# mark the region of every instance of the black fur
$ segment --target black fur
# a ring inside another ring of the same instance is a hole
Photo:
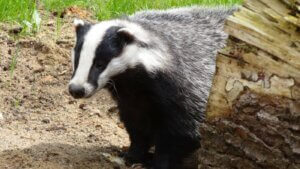
[[[95,56],[92,67],[91,68],[89,72],[88,82],[93,85],[93,86],[98,87],[97,80],[100,74],[104,71],[108,64],[113,58],[117,57],[121,54],[124,47],[127,43],[126,39],[119,35],[117,32],[121,27],[112,27],[107,30],[101,42],[98,46],[96,50]]]
[[[180,86],[175,85],[178,83],[173,83],[173,79],[181,74],[174,70],[173,74],[160,72],[153,74],[149,74],[143,66],[139,65],[133,69],[129,69],[122,73],[117,75],[111,79],[114,84],[106,86],[112,94],[113,98],[117,101],[120,112],[120,119],[125,125],[130,137],[131,144],[126,159],[131,163],[148,163],[153,160],[149,158],[149,152],[150,147],[155,146],[154,162],[153,164],[155,169],[193,169],[197,168],[197,160],[195,152],[200,146],[199,124],[201,120],[201,113],[192,111],[187,113],[185,94],[181,93],[184,89]],[[129,43],[141,43],[116,33],[122,27],[112,27],[106,31],[106,34],[96,50],[94,61],[89,73],[88,82],[97,87],[97,81],[98,77],[112,59],[120,55],[125,45]],[[75,49],[78,59],[81,46],[81,38],[79,35]],[[150,46],[140,44],[140,47],[150,48]],[[189,163],[185,164],[185,158],[189,158]],[[190,94],[191,98],[194,95]]]
[[[224,8],[185,8],[173,11],[149,11],[138,13],[127,18],[126,21],[117,21],[115,26],[107,30],[96,51],[96,55],[89,73],[88,82],[96,87],[98,77],[112,59],[119,56],[122,52],[123,48],[129,43],[136,43],[139,48],[146,48],[146,50],[159,52],[167,57],[165,60],[154,54],[153,57],[157,57],[159,61],[162,61],[162,66],[154,70],[146,69],[147,65],[137,62],[133,65],[128,66],[125,71],[118,74],[113,77],[109,77],[110,83],[106,86],[116,101],[120,111],[120,118],[124,123],[129,134],[131,143],[128,154],[126,156],[127,161],[134,163],[141,162],[148,162],[150,157],[148,154],[150,147],[155,146],[154,161],[152,166],[156,169],[194,169],[198,168],[197,150],[200,148],[200,138],[199,127],[205,116],[205,111],[213,76],[215,69],[215,55],[220,48],[224,47],[227,34],[222,31],[223,29],[225,18],[233,12],[235,8],[230,9]],[[117,31],[123,26],[127,26],[132,28],[128,22],[140,26],[142,30],[142,34],[146,32],[146,36],[141,38],[135,38],[136,34],[131,35],[125,32],[121,33]]]
[[[184,96],[180,94],[180,88],[173,83],[170,76],[163,73],[159,73],[155,75],[148,74],[142,66],[137,67],[139,68],[131,69],[113,78],[115,86],[114,87],[110,86],[109,89],[116,100],[119,106],[121,122],[123,121],[130,137],[131,143],[128,156],[131,162],[145,162],[147,159],[149,148],[154,145],[156,149],[154,157],[155,161],[154,166],[157,168],[171,169],[182,168],[197,168],[197,160],[193,153],[200,147],[200,135],[198,131],[198,126],[200,119],[200,113],[195,113],[194,115],[187,113],[184,107]],[[184,162],[183,159],[188,157],[193,155],[193,163],[188,164],[192,166],[183,166]]]
[[[97,88],[98,87],[97,80],[100,74],[104,71],[108,64],[113,58],[117,57],[121,54],[123,49],[125,45],[130,43],[133,41],[130,37],[125,34],[118,33],[118,30],[123,27],[115,26],[108,29],[105,34],[102,41],[101,42],[98,46],[95,53],[95,56],[92,67],[90,69],[88,78],[88,82]],[[77,27],[76,29],[76,33],[77,39],[75,47],[75,66],[73,75],[73,77],[76,72],[78,65],[80,57],[80,51],[81,51],[84,39],[84,35],[87,33],[91,26],[90,24],[85,24],[85,25]]]
[[[84,37],[86,33],[90,30],[91,25],[90,24],[86,24],[84,25],[80,25],[76,26],[75,31],[76,29],[76,43],[74,49],[74,55],[75,53],[74,60],[74,69],[72,77],[72,79],[75,74],[79,63],[80,56],[80,52],[81,52],[84,40]]]

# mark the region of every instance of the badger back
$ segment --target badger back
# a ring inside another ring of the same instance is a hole
[[[184,91],[183,93],[189,98],[196,98],[193,100],[187,100],[187,104],[192,108],[204,111],[212,82],[213,75],[215,71],[215,58],[217,51],[225,46],[225,43],[228,36],[223,30],[224,25],[226,18],[234,12],[238,8],[234,7],[217,7],[213,8],[203,7],[191,7],[187,8],[180,8],[162,11],[156,10],[139,12],[133,15],[128,18],[132,21],[142,25],[146,29],[158,35],[167,46],[172,58],[173,63],[170,69],[174,80]]]

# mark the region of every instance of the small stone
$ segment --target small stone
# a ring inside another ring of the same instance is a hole
[[[0,112],[0,121],[4,120],[3,114]]]
[[[44,129],[47,131],[59,131],[60,130],[64,131],[68,130],[64,127],[54,126]]]
[[[94,113],[94,115],[99,116],[97,117],[102,117],[100,113]]]
[[[97,137],[93,134],[89,134],[88,138],[89,137],[90,138]]]
[[[4,66],[3,69],[3,71],[8,71],[8,67],[6,66]]]
[[[50,21],[45,25],[50,26],[54,26],[54,21]]]
[[[80,103],[79,108],[83,110],[87,110],[87,105],[85,104],[81,104]]]
[[[14,44],[14,41],[12,39],[8,39],[7,41],[7,45],[9,45],[9,46]]]
[[[23,28],[24,27],[16,27],[11,29],[10,28],[9,33],[14,34],[18,34],[22,32]]]
[[[35,56],[37,56],[39,52],[37,51],[31,51],[30,55]]]
[[[73,100],[71,100],[67,103],[70,104],[74,104],[76,102]]]
[[[33,72],[36,73],[40,73],[44,71],[45,69],[41,66],[36,66],[33,68]]]
[[[8,51],[9,56],[10,55],[12,54],[12,50],[10,48]]]
[[[95,125],[95,128],[102,128],[102,126],[98,124],[99,125]]]
[[[23,41],[19,41],[18,44],[20,46],[26,48],[32,48],[36,42],[31,40],[21,40]]]
[[[31,78],[30,76],[28,80],[31,84],[32,83],[35,81],[35,77],[34,76],[31,76]]]
[[[41,82],[44,84],[54,84],[55,80],[56,80],[53,76],[49,75],[47,76],[45,76],[45,77],[41,79]]]
[[[119,128],[124,129],[125,127],[123,123],[120,122],[117,124]]]
[[[50,120],[48,119],[43,119],[42,122],[46,124],[49,124],[50,122]]]
[[[99,114],[101,113],[90,113],[89,115],[90,117],[94,116],[103,117]]]
[[[68,44],[71,42],[64,40],[57,40],[56,43],[57,45]]]
[[[89,134],[88,137],[87,142],[92,143],[90,142],[99,141],[99,139],[93,134]]]
[[[52,12],[53,16],[60,17],[60,18],[64,18],[65,14],[66,16],[66,11],[65,10],[62,12],[58,12],[56,11]]]
[[[115,113],[118,109],[118,107],[116,106],[112,106],[114,107],[110,107],[108,110],[109,113]]]
[[[34,44],[34,49],[43,53],[46,54],[50,53],[51,49],[50,50],[49,45],[48,47],[45,43],[41,42],[38,42]]]

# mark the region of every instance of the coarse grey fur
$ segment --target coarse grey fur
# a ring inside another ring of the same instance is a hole
[[[152,41],[154,47],[161,48],[162,46],[168,48],[162,50],[170,53],[167,55],[172,57],[167,69],[168,74],[172,75],[174,82],[179,84],[182,88],[182,94],[186,95],[186,108],[192,112],[200,112],[204,115],[207,101],[212,83],[212,79],[215,71],[216,57],[217,51],[225,46],[228,35],[223,31],[224,23],[227,17],[237,10],[237,6],[231,7],[204,7],[192,6],[194,7],[178,8],[167,10],[155,10],[138,12],[128,18],[129,21],[142,25],[142,27],[151,32],[154,37]],[[157,43],[157,39],[160,39],[162,44]]]

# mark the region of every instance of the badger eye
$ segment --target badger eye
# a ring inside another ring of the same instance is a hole
[[[102,63],[97,63],[96,66],[98,69],[102,69],[104,66],[104,64]]]

